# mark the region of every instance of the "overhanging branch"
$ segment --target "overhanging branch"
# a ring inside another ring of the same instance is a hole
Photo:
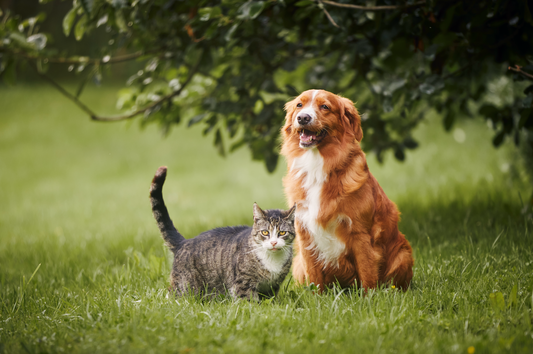
[[[321,3],[336,7],[352,9],[366,11],[383,11],[392,10],[403,9],[420,6],[426,4],[426,1],[421,1],[410,4],[402,5],[368,6],[364,6],[349,4],[339,3],[331,1],[325,0],[318,0],[319,3]]]
[[[332,25],[333,25],[338,28],[340,28],[334,20],[329,13],[325,8],[322,1],[320,0],[318,0],[319,6],[319,8],[321,8]]]
[[[119,63],[127,61],[136,59],[144,55],[150,54],[150,52],[139,51],[134,53],[123,55],[124,56],[110,57],[108,58],[104,57],[100,59],[96,58],[78,57],[79,58],[50,57],[26,54],[26,53],[18,51],[7,50],[5,51],[15,56],[30,60],[42,60],[48,63],[69,64],[102,65]]]
[[[93,111],[82,102],[75,96],[71,94],[54,80],[49,76],[41,72],[36,68],[34,66],[34,68],[40,76],[57,89],[59,92],[72,101],[81,109],[88,114],[91,118],[96,115]]]
[[[508,69],[509,70],[519,73],[531,79],[533,79],[533,75],[528,73],[524,71],[523,71],[521,66],[515,65],[515,67],[513,67],[509,66]]]
[[[130,113],[122,115],[112,116],[99,116],[76,97],[70,93],[54,80],[44,73],[37,71],[40,76],[47,81],[66,97],[77,105],[81,109],[89,115],[92,120],[104,122],[115,122],[130,119],[140,114],[142,114],[148,111],[162,103],[175,97],[181,94],[181,93],[190,82],[198,70],[201,60],[201,55],[196,65],[191,69],[187,78],[179,89],[153,102],[149,105]]]

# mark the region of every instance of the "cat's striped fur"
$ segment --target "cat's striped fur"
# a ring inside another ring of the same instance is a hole
[[[173,265],[170,279],[172,288],[178,295],[189,293],[205,295],[229,294],[235,298],[259,299],[261,295],[271,296],[277,293],[281,284],[289,271],[292,260],[292,245],[295,233],[294,228],[295,206],[287,211],[274,209],[263,211],[254,203],[254,227],[245,226],[223,227],[204,232],[192,239],[185,239],[173,225],[162,197],[162,188],[166,177],[167,167],[160,167],[153,179],[150,191],[150,197],[153,213],[163,238],[174,255]]]

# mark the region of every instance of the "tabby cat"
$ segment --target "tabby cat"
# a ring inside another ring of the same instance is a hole
[[[286,211],[276,209],[263,211],[254,202],[253,211],[254,222],[252,227],[246,226],[223,227],[204,232],[192,239],[186,239],[178,232],[170,218],[162,196],[162,189],[168,169],[164,166],[159,168],[153,179],[150,191],[152,210],[163,238],[167,245],[174,255],[173,265],[170,278],[172,290],[181,295],[190,293],[210,296],[229,293],[233,298],[243,298],[257,300],[265,296],[272,296],[277,293],[290,268],[292,261],[292,245],[295,235],[294,222],[295,206]]]

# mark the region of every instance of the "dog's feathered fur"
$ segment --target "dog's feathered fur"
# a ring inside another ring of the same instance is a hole
[[[308,90],[286,104],[286,125],[282,128],[283,142],[281,153],[287,158],[288,170],[283,182],[289,205],[298,204],[296,220],[297,240],[297,255],[293,262],[293,275],[298,282],[320,284],[321,288],[337,282],[342,286],[351,286],[356,284],[365,288],[374,288],[379,284],[391,282],[398,287],[405,289],[409,286],[412,276],[413,259],[411,246],[402,233],[398,231],[399,212],[395,204],[389,200],[368,168],[365,155],[360,146],[363,135],[360,116],[350,100],[322,90]],[[299,122],[298,115],[310,118],[310,122]]]

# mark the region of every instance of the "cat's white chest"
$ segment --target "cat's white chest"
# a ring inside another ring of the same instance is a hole
[[[286,252],[281,250],[273,253],[268,250],[264,248],[260,248],[260,249],[256,251],[256,254],[265,268],[271,273],[273,278],[278,276],[283,270],[285,264],[290,256],[290,254]]]
[[[301,157],[294,159],[291,170],[297,171],[296,177],[303,177],[303,188],[306,192],[306,199],[299,204],[297,209],[296,218],[301,224],[311,235],[313,242],[308,248],[316,251],[319,261],[324,261],[324,265],[328,264],[338,266],[338,259],[345,249],[345,244],[336,237],[335,232],[338,224],[337,220],[330,222],[325,229],[318,224],[317,219],[320,212],[321,196],[323,186],[327,179],[327,175],[323,172],[324,161],[318,150],[314,148],[307,151]]]

